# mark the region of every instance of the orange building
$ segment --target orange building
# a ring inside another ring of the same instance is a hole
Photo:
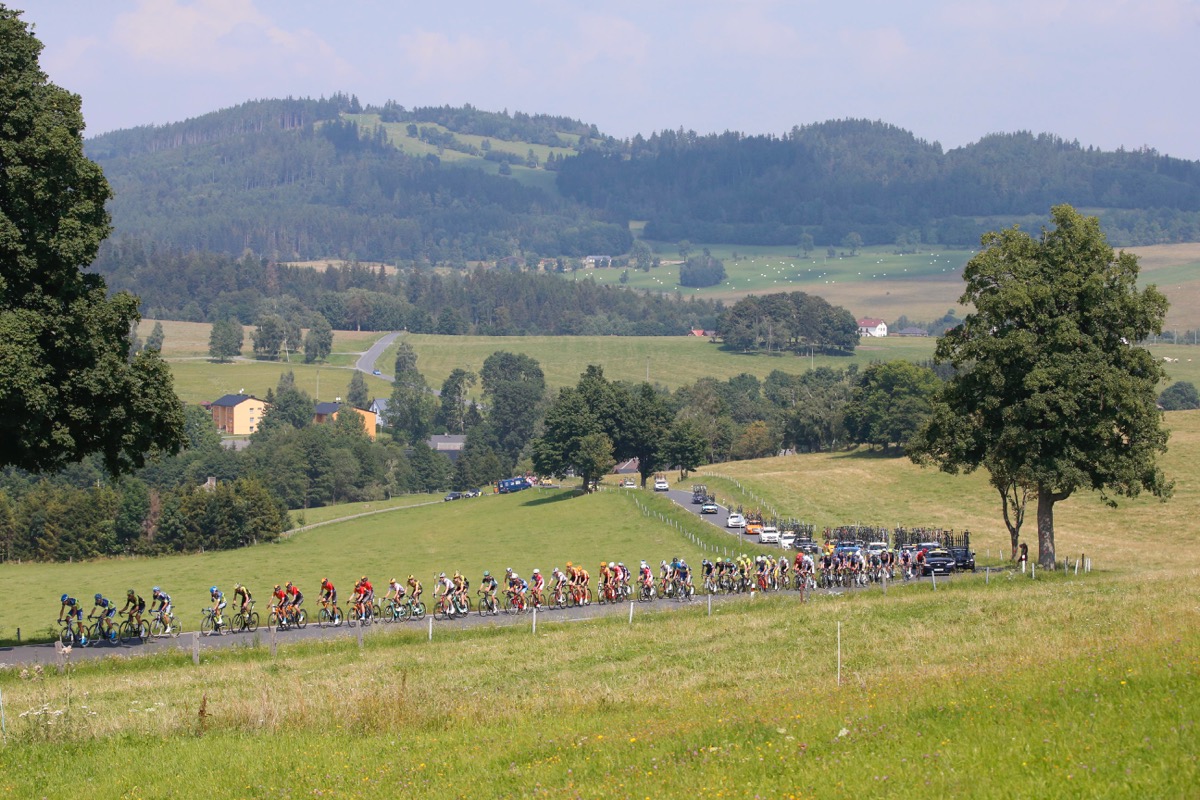
[[[236,435],[248,435],[256,431],[268,406],[266,402],[251,395],[241,394],[230,394],[222,397],[212,403],[210,409],[214,423],[220,432]]]
[[[377,415],[373,412],[355,407],[339,402],[325,402],[317,403],[314,411],[313,424],[323,424],[334,420],[342,409],[349,409],[357,413],[363,420],[367,435],[372,440],[376,438],[377,430]]]

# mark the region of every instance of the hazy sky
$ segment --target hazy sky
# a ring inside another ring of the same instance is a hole
[[[1196,84],[1200,71],[1200,0],[931,0],[908,2],[705,0],[443,2],[379,0],[6,0],[21,9],[45,45],[41,64],[54,82],[82,95],[90,134],[142,124],[172,122],[255,98],[354,93],[366,104],[394,100],[405,106],[469,103],[481,109],[535,112],[576,117],[619,137],[681,126],[702,133],[727,130],[779,134],[798,124],[861,116],[893,123],[950,149],[995,131],[1049,132],[1105,148],[1149,146],[1178,157],[1200,159],[1200,106]]]

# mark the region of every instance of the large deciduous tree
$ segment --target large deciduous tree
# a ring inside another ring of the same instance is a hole
[[[37,63],[42,46],[16,12],[0,5],[0,442],[0,466],[13,465],[34,471],[53,470],[97,452],[113,474],[139,467],[151,450],[177,451],[184,443],[183,407],[173,391],[171,374],[156,350],[144,350],[130,360],[129,330],[139,320],[138,299],[124,292],[109,297],[102,277],[80,271],[93,261],[110,228],[105,203],[112,194],[101,169],[83,155],[81,98],[49,82]]]
[[[993,484],[1030,485],[1036,490],[1039,563],[1050,567],[1055,561],[1053,506],[1080,489],[1095,489],[1111,506],[1114,496],[1135,496],[1144,490],[1165,498],[1173,489],[1156,462],[1168,439],[1155,404],[1155,387],[1164,374],[1161,366],[1138,342],[1161,329],[1168,301],[1154,286],[1137,289],[1138,259],[1130,253],[1114,254],[1096,220],[1062,204],[1051,209],[1053,226],[1034,238],[1016,227],[983,236],[983,248],[963,270],[967,288],[959,302],[976,310],[938,340],[936,359],[954,365],[956,373],[939,391],[931,418],[908,450],[916,461],[936,464],[948,473],[985,467],[993,474]]]

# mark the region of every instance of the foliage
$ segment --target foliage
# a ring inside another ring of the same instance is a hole
[[[305,362],[310,363],[326,360],[332,350],[333,340],[333,330],[328,320],[321,313],[315,313],[311,326],[304,339],[304,348]]]
[[[706,135],[680,129],[639,136],[615,149],[593,150],[566,160],[558,169],[559,191],[588,205],[647,222],[645,236],[658,240],[806,246],[805,234],[826,245],[891,244],[917,230],[921,242],[970,244],[990,228],[1018,217],[1036,215],[1056,201],[1109,210],[1106,223],[1119,229],[1123,242],[1194,241],[1200,238],[1200,164],[1161,155],[1151,149],[1106,152],[1048,134],[994,134],[949,152],[900,128],[880,122],[845,119],[796,127],[783,136],[752,136],[734,132]]]
[[[352,376],[347,390],[346,401],[350,406],[361,409],[366,409],[370,403],[368,388],[362,372],[355,370]],[[353,416],[358,417],[357,413]]]
[[[1181,381],[1171,385],[1160,394],[1158,401],[1164,410],[1168,411],[1187,410],[1200,408],[1200,394],[1193,383]]]
[[[765,349],[768,353],[776,350],[807,351],[811,348],[830,352],[852,351],[859,342],[857,321],[849,311],[841,307],[832,306],[822,298],[802,292],[747,296],[722,313],[718,319],[716,331],[727,346],[740,350]]]
[[[852,441],[881,446],[885,448],[894,443],[903,448],[929,417],[933,397],[940,383],[932,370],[905,362],[887,362],[872,365],[862,372],[844,411],[844,423]]]
[[[138,468],[151,450],[176,451],[182,445],[183,411],[173,392],[170,373],[155,349],[144,350],[129,360],[129,332],[139,318],[136,298],[123,293],[109,297],[103,278],[80,271],[93,260],[110,227],[105,202],[113,195],[99,166],[83,157],[81,99],[49,82],[37,63],[42,46],[15,11],[0,6],[0,121],[0,264],[0,338],[5,344],[0,364],[0,465],[11,464],[33,470],[52,470],[93,453],[102,454],[107,469],[114,474]]]
[[[242,325],[235,319],[227,319],[214,322],[210,336],[209,353],[212,358],[220,362],[227,362],[232,358],[240,355],[244,340],[244,331]]]
[[[726,279],[726,272],[723,261],[706,253],[699,256],[689,256],[679,269],[679,285],[686,287],[706,287],[718,285]]]
[[[443,383],[440,392],[440,407],[435,422],[436,426],[444,432],[460,435],[465,434],[468,428],[468,391],[477,382],[477,376],[471,372],[456,367]]]
[[[535,426],[544,410],[546,390],[545,376],[537,360],[527,355],[496,351],[484,361],[479,374],[488,408],[488,412],[481,432],[500,458],[501,462],[511,469],[533,436]]]
[[[934,413],[914,444],[913,458],[951,472],[985,467],[1002,480],[1036,486],[1040,563],[1050,565],[1055,559],[1053,507],[1080,489],[1096,489],[1107,502],[1115,495],[1135,496],[1144,490],[1166,498],[1172,490],[1156,462],[1168,439],[1155,404],[1155,388],[1164,371],[1147,350],[1134,344],[1161,330],[1167,302],[1154,286],[1137,289],[1138,261],[1131,253],[1113,254],[1095,217],[1085,217],[1064,204],[1051,209],[1055,225],[1036,239],[1015,228],[989,234],[963,274],[967,287],[960,303],[976,310],[938,341],[937,360],[951,363],[958,371],[938,394]]]

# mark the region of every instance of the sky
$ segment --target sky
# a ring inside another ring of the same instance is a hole
[[[841,118],[880,119],[953,149],[995,132],[1042,131],[1106,149],[1150,147],[1176,157],[1200,159],[1200,112],[1195,81],[1200,72],[1200,0],[921,0],[880,2],[783,0],[521,0],[441,3],[388,0],[0,0],[21,10],[45,46],[40,63],[52,81],[82,96],[89,136],[115,129],[177,121],[254,99],[352,93],[365,104],[446,105],[551,114],[581,119],[620,139],[665,129],[784,134],[794,126]]]

